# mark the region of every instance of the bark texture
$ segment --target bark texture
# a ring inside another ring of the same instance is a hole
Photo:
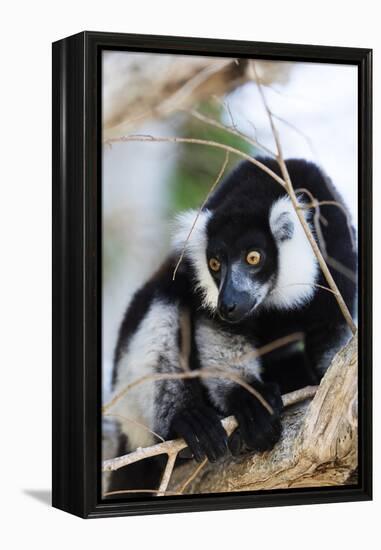
[[[325,375],[315,396],[311,401],[292,406],[285,412],[283,421],[284,431],[281,440],[272,451],[254,455],[247,455],[239,459],[227,458],[223,463],[215,464],[208,463],[187,487],[186,493],[214,493],[230,491],[237,491],[342,485],[348,483],[353,483],[356,477],[358,438],[357,377],[357,337],[353,337],[349,343],[337,354]],[[177,490],[191,474],[195,467],[193,462],[175,470],[169,490]]]

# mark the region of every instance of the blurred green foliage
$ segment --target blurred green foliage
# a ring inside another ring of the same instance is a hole
[[[185,143],[180,145],[178,161],[169,181],[169,190],[170,201],[168,214],[170,217],[174,213],[185,209],[198,207],[203,201],[221,169],[226,153],[220,149],[199,145]],[[177,134],[183,137],[196,138],[215,141],[232,146],[246,153],[253,154],[253,148],[245,141],[239,137],[231,134],[222,129],[214,127],[189,115],[185,119]],[[225,108],[214,100],[210,100],[199,105],[197,111],[222,123]],[[235,155],[230,153],[229,162],[225,174],[241,159]]]

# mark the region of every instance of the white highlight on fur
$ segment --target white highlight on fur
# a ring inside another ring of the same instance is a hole
[[[115,389],[116,393],[128,384],[146,375],[156,373],[160,356],[164,356],[168,363],[178,365],[178,347],[176,337],[179,321],[178,308],[176,304],[169,304],[155,299],[137,331],[132,336],[127,348],[118,363],[118,377]],[[155,382],[147,381],[131,389],[125,397],[117,402],[112,412],[123,417],[137,421],[154,430],[155,420]],[[119,418],[121,429],[128,437],[129,449],[134,449],[140,446],[147,446],[153,444],[155,440],[154,436],[148,431],[131,422],[125,421]]]
[[[212,312],[216,311],[218,299],[218,289],[211,275],[208,267],[206,254],[207,244],[206,226],[211,215],[210,211],[206,210],[201,212],[194,227],[185,249],[185,255],[192,263],[196,273],[196,288],[200,290],[202,294],[203,305]],[[175,221],[173,244],[176,251],[181,253],[190,230],[197,215],[197,210],[189,210],[178,215]]]
[[[302,305],[312,299],[316,291],[315,283],[318,276],[318,263],[289,197],[285,195],[276,201],[270,210],[270,226],[277,243],[279,254],[279,267],[275,286],[263,303],[267,306],[274,306],[280,309],[290,309]],[[285,218],[285,213],[294,225],[294,230],[291,238],[282,241],[279,237],[281,233],[279,225]],[[304,212],[307,220],[309,212]]]
[[[197,323],[195,331],[195,336],[202,370],[203,369],[224,368],[248,381],[255,379],[261,380],[261,364],[259,359],[254,357],[248,357],[249,353],[254,351],[254,347],[248,342],[244,336],[232,334],[224,331],[216,326],[213,322],[207,319],[200,319]],[[201,379],[203,384],[207,387],[210,397],[215,406],[219,407],[223,407],[225,403],[226,391],[236,383],[228,379],[220,378],[216,379],[212,378],[205,379]]]

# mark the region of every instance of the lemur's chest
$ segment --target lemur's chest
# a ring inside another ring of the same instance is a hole
[[[244,336],[230,333],[215,326],[211,321],[202,319],[197,322],[195,328],[195,338],[200,362],[202,368],[211,367],[247,367],[252,364],[257,362],[255,358],[255,349],[251,342]]]

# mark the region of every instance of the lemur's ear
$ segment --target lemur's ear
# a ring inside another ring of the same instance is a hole
[[[271,221],[271,227],[275,240],[279,242],[283,242],[287,240],[291,239],[294,233],[294,223],[292,219],[292,214],[288,211],[282,211],[276,218]]]

